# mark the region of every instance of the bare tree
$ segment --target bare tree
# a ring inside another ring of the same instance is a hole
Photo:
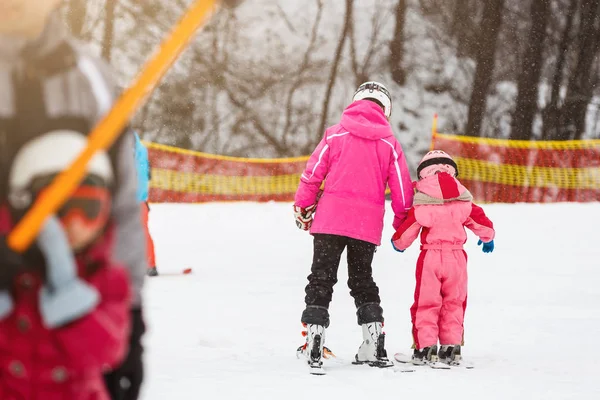
[[[114,31],[115,13],[118,1],[119,0],[106,0],[105,10],[104,29],[104,34],[102,46],[102,57],[110,63],[112,54]]]
[[[318,137],[320,138],[327,122],[327,120],[329,109],[329,105],[338,70],[338,66],[342,57],[345,43],[347,37],[353,20],[353,0],[346,0],[346,8],[344,25],[341,33],[338,42],[328,81],[323,104],[320,124],[317,133]]]
[[[456,38],[457,44],[457,52],[460,57],[471,57],[477,54],[477,33],[481,30],[477,23],[481,8],[481,2],[470,0],[454,0],[454,7],[452,11],[452,20],[450,28],[451,35]]]
[[[406,75],[405,71],[402,65],[404,56],[404,51],[405,37],[404,35],[407,4],[406,0],[399,0],[395,8],[395,20],[394,35],[392,40],[390,43],[390,69],[393,80],[399,85],[403,85],[405,81]]]
[[[479,136],[487,102],[487,94],[492,81],[492,77],[494,69],[497,44],[497,39],[501,28],[504,0],[490,0],[486,2],[481,23],[481,38],[479,42],[476,60],[477,64],[469,108],[466,135],[471,136]]]
[[[87,12],[87,8],[85,0],[68,0],[66,7],[66,19],[69,26],[73,35],[80,38],[83,32],[83,28],[85,24]]]
[[[578,9],[578,0],[567,0],[570,2],[566,16],[566,20],[564,29],[562,33],[558,48],[556,64],[554,69],[550,99],[548,104],[543,113],[543,132],[542,139],[547,140],[555,138],[558,126],[560,91],[563,83],[568,52],[572,42],[571,33],[572,33],[574,20]]]
[[[531,24],[529,34],[529,45],[525,52],[517,84],[517,89],[518,93],[516,102],[516,106],[513,116],[511,131],[511,139],[516,140],[530,140],[532,136],[533,119],[538,109],[538,97],[540,78],[542,70],[544,45],[546,34],[546,28],[548,17],[550,13],[550,0],[536,0],[531,3],[530,13],[531,15]]]
[[[581,27],[578,41],[579,47],[576,66],[570,78],[564,105],[561,111],[561,125],[558,139],[580,139],[585,132],[586,124],[587,106],[591,101],[593,93],[593,88],[592,84],[594,69],[593,63],[600,49],[600,0],[590,0],[583,2],[582,7]]]

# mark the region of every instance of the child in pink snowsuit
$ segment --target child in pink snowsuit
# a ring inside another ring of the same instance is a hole
[[[456,178],[458,171],[456,164],[444,151],[434,150],[424,156],[417,170],[418,178],[413,206],[409,212],[407,220],[398,228],[392,239],[392,244],[396,250],[403,251],[410,246],[421,232],[421,253],[417,261],[414,303],[411,308],[414,345],[413,363],[420,364],[439,360],[451,364],[460,362],[460,347],[463,341],[463,324],[467,298],[467,256],[463,248],[467,237],[464,227],[470,228],[480,239],[479,245],[483,244],[483,251],[487,253],[493,251],[495,234],[492,223],[479,206],[473,204],[471,194]],[[438,355],[437,348],[438,338],[441,347]]]
[[[391,112],[391,97],[386,88],[378,82],[368,82],[361,85],[355,94],[352,102],[344,111],[339,123],[327,129],[323,138],[308,161],[295,196],[294,211],[298,228],[309,230],[314,237],[314,250],[313,263],[306,288],[305,309],[300,320],[308,328],[305,354],[311,353],[308,364],[320,369],[325,330],[329,324],[329,304],[331,300],[341,255],[347,248],[348,268],[348,285],[355,300],[358,324],[362,326],[364,340],[354,361],[380,367],[392,366],[384,352],[383,311],[380,305],[379,289],[373,279],[371,265],[376,248],[380,244],[384,221],[386,186],[390,188],[395,228],[399,227],[412,203],[413,193],[412,184],[402,148],[394,136],[388,120]],[[324,188],[319,200],[320,187],[325,180]]]

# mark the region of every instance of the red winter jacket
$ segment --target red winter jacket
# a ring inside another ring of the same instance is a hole
[[[111,234],[107,235],[78,259],[77,262],[81,276],[97,289],[101,297],[99,305],[87,315],[62,327],[51,330],[43,326],[38,305],[39,292],[42,284],[40,276],[33,273],[24,273],[17,277],[12,293],[15,304],[13,312],[0,323],[0,400],[110,400],[103,381],[103,373],[120,362],[126,352],[129,332],[130,289],[128,274],[125,269],[109,261]],[[6,234],[10,225],[5,211],[0,211],[0,233]],[[85,267],[93,266],[95,273],[85,273]]]

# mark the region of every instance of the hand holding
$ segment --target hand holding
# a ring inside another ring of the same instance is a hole
[[[394,242],[392,238],[391,243],[392,245],[394,250],[398,252],[403,253],[404,251],[405,250],[401,250],[397,248],[394,244]]]

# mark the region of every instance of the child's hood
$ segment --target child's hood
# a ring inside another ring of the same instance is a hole
[[[388,137],[393,136],[391,127],[381,107],[377,104],[368,100],[359,100],[350,104],[344,111],[340,123],[341,126],[352,134],[366,139],[377,140]]]
[[[417,193],[415,194],[414,201],[414,205],[425,204],[441,204],[452,201],[472,201],[472,195],[456,178],[446,172],[441,172],[423,179],[416,182]]]

